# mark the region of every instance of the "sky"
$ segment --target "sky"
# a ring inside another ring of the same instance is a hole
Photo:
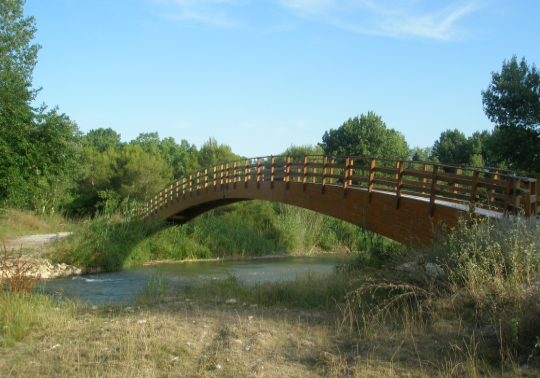
[[[36,101],[58,108],[77,123],[82,132],[109,127],[120,133],[123,141],[130,141],[141,133],[158,131],[160,138],[173,137],[178,143],[183,139],[199,147],[211,137],[230,146],[237,155],[253,157],[279,154],[292,144],[319,144],[325,131],[337,128],[350,118],[373,111],[390,127],[402,133],[411,147],[431,147],[443,131],[457,128],[468,136],[478,130],[493,130],[493,125],[483,113],[481,91],[487,89],[493,71],[500,71],[503,62],[515,56],[540,65],[540,2],[531,0],[235,0],[26,0],[25,15],[35,17],[38,30],[34,41],[42,45],[33,77],[34,86],[43,88]]]

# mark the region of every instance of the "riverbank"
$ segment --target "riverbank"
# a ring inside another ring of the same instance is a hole
[[[532,359],[526,363],[510,358],[500,365],[495,328],[474,320],[475,309],[467,306],[468,299],[448,296],[421,305],[404,303],[384,309],[376,307],[385,302],[385,295],[370,296],[367,303],[356,300],[353,293],[375,276],[368,270],[343,272],[322,280],[307,276],[291,280],[256,286],[247,286],[235,279],[209,282],[182,294],[167,292],[142,293],[138,303],[127,306],[85,306],[69,300],[56,301],[39,294],[21,296],[5,295],[0,302],[0,310],[11,315],[0,319],[0,357],[4,363],[0,365],[0,376],[23,377],[33,376],[108,377],[134,376],[155,377],[171,376],[194,377],[374,377],[536,377],[540,372]],[[361,283],[353,277],[365,277]]]
[[[185,225],[145,222],[126,213],[105,214],[78,221],[70,221],[70,230],[73,234],[50,245],[43,254],[53,266],[77,266],[84,272],[93,271],[113,271],[150,262],[244,258],[286,255],[305,255],[342,250],[367,250],[370,246],[387,244],[388,242],[359,227],[303,209],[260,201],[253,201],[249,203],[241,203],[201,215]],[[12,219],[41,217],[11,209],[11,218],[0,213],[0,220],[4,225]]]

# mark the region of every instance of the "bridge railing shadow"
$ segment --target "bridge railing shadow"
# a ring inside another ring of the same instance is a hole
[[[323,193],[327,185],[337,185],[342,187],[345,197],[347,190],[354,189],[366,190],[369,197],[373,191],[384,192],[395,195],[397,209],[403,195],[430,202],[430,216],[434,212],[436,201],[468,205],[473,204],[477,207],[504,214],[516,214],[521,211],[527,216],[536,215],[540,189],[538,185],[540,175],[493,168],[418,161],[398,160],[368,157],[315,155],[288,155],[260,157],[226,162],[202,169],[166,186],[137,211],[138,216],[151,216],[159,213],[167,203],[200,193],[212,187],[216,190],[235,188],[239,185],[254,185],[259,188],[262,183],[269,182],[273,189],[275,182],[314,184],[320,185]]]

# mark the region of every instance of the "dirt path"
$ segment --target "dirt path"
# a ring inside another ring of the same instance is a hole
[[[9,239],[3,240],[5,247],[9,250],[15,249],[16,250],[21,248],[24,249],[34,249],[39,248],[47,244],[55,241],[64,238],[73,234],[72,232],[61,232],[54,234],[49,234],[33,235],[21,237],[14,239]]]

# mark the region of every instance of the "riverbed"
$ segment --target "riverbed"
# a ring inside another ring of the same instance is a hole
[[[188,288],[204,281],[225,279],[231,276],[236,276],[242,281],[248,284],[294,279],[298,276],[310,273],[314,275],[331,275],[336,267],[350,260],[350,254],[323,254],[314,256],[267,258],[243,260],[199,261],[190,261],[178,263],[167,263],[148,266],[137,266],[116,272],[61,278],[50,280],[43,280],[40,285],[40,289],[47,293],[62,297],[74,298],[90,305],[123,304],[131,304],[141,292],[145,290],[152,275],[158,272],[169,284],[169,290],[174,293]]]

